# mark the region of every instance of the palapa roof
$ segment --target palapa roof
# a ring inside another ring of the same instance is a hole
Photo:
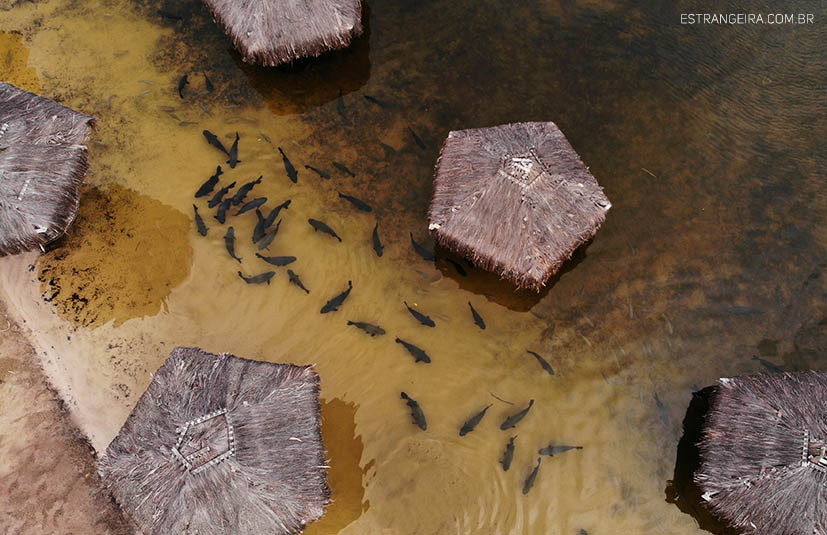
[[[827,375],[817,371],[749,376],[720,380],[704,425],[703,437],[700,443],[701,466],[695,477],[711,510],[747,534],[810,535],[827,533],[827,423],[825,409],[827,398]]]
[[[362,32],[360,0],[249,0],[241,2],[234,0],[202,0],[215,20],[231,40],[246,62],[268,66],[274,66],[304,57],[317,56],[327,51],[344,48],[349,45],[353,37],[359,36]]]
[[[292,534],[300,532],[305,524],[321,517],[331,495],[326,480],[325,452],[320,430],[319,377],[311,367],[250,361],[227,354],[215,355],[196,348],[176,348],[157,372],[124,425],[99,462],[99,470],[106,485],[126,514],[145,535],[178,534]]]
[[[87,152],[84,143],[94,122],[94,118],[62,106],[51,100],[18,88],[8,83],[0,82],[0,256],[17,253],[43,246],[63,235],[76,216],[79,203],[79,188],[87,169]]]
[[[556,125],[550,122],[508,124],[494,127],[450,132],[443,145],[436,165],[433,194],[429,214],[429,228],[442,246],[470,259],[478,266],[515,282],[518,286],[538,291],[580,245],[589,240],[601,225],[611,205],[600,187]]]

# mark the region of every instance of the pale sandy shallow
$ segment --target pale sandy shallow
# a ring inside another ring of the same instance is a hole
[[[74,534],[91,533],[106,535],[124,535],[131,532],[107,494],[102,492],[94,461],[94,452],[71,420],[62,402],[48,384],[35,351],[28,342],[29,329],[11,320],[4,303],[0,300],[0,430],[0,524],[4,535]]]

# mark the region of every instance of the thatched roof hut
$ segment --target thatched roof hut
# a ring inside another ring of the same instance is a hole
[[[433,195],[429,215],[429,228],[442,246],[470,259],[478,266],[515,282],[517,286],[539,290],[580,245],[588,241],[602,224],[611,205],[600,187],[556,125],[550,122],[508,124],[490,128],[451,131],[444,143],[436,166]]]
[[[827,422],[824,404],[827,400],[827,374],[816,372],[801,372],[740,377],[720,380],[704,426],[704,434],[700,444],[701,466],[695,477],[711,509],[734,526],[749,534],[809,535],[827,533]]]
[[[242,359],[228,354],[213,355],[196,348],[176,348],[156,374],[124,425],[98,463],[103,480],[128,517],[147,535],[179,533],[218,534],[295,534],[302,530],[305,524],[321,517],[331,495],[326,481],[325,453],[320,430],[319,377],[310,366],[266,363]]]
[[[327,51],[347,47],[353,38],[362,34],[362,12],[360,0],[251,0],[243,3],[233,0],[202,0],[215,20],[231,40],[246,62],[268,66],[274,66],[305,57],[318,56]]]
[[[76,216],[79,202],[78,188],[82,182],[87,169],[87,152],[84,143],[94,122],[94,118],[62,106],[47,98],[36,95],[7,83],[0,82],[0,256],[17,253],[43,246],[63,235]]]

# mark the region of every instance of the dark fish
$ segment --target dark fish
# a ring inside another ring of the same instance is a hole
[[[259,242],[258,246],[258,250],[262,250],[268,248],[278,233],[281,221],[280,219],[272,230],[265,234],[264,238]]]
[[[431,327],[435,327],[434,321],[429,317],[417,311],[409,306],[404,300],[403,302],[408,310],[413,316],[418,321],[423,325]]]
[[[470,302],[468,302],[474,321],[474,322],[480,329],[485,330],[486,326],[484,320],[474,308]]]
[[[356,174],[352,172],[349,168],[342,164],[335,161],[333,161],[332,164],[335,167],[346,174],[350,175],[350,176],[355,178]]]
[[[289,205],[291,204],[291,200],[287,200],[282,203],[274,208],[268,215],[265,219],[264,226],[265,230],[269,228],[273,223],[279,214],[282,209],[289,209]]]
[[[664,425],[668,427],[670,424],[671,419],[670,419],[668,411],[665,406],[660,399],[656,391],[653,395],[658,411],[658,415]]]
[[[416,144],[422,149],[426,149],[426,146],[422,139],[418,136],[414,130],[409,126],[408,129],[410,132]]]
[[[252,190],[254,186],[261,183],[263,176],[259,176],[258,179],[249,182],[241,186],[232,199],[232,205],[238,205],[242,203],[246,197],[248,193]]]
[[[460,264],[453,260],[449,258],[444,258],[444,260],[451,264],[461,276],[467,276],[467,271]]]
[[[205,196],[212,192],[215,186],[219,180],[219,175],[224,174],[220,166],[218,166],[215,174],[210,177],[205,183],[203,183],[196,193],[195,196],[196,198],[200,197]]]
[[[226,162],[233,168],[242,161],[238,159],[238,149],[239,135],[237,131],[234,142],[230,149],[228,153],[229,160]]]
[[[187,73],[179,79],[178,86],[178,91],[179,97],[183,99],[183,90],[185,86],[189,84],[188,77]]]
[[[362,96],[369,102],[376,105],[381,108],[383,109],[387,109],[391,107],[389,103],[382,101],[372,96],[366,94]]]
[[[427,430],[427,425],[424,414],[420,407],[418,403],[404,392],[401,392],[401,398],[406,400],[408,406],[410,407],[414,423],[423,430]]]
[[[385,143],[380,141],[379,143],[381,147],[391,154],[396,154],[397,150],[393,147]]]
[[[313,227],[315,231],[320,231],[329,235],[336,238],[340,243],[342,240],[336,233],[333,229],[323,222],[311,218],[307,220],[312,227]]]
[[[258,208],[268,201],[266,197],[260,197],[247,202],[239,209],[235,215],[237,216],[251,210]]]
[[[218,191],[211,199],[208,203],[208,208],[213,208],[218,205],[222,202],[223,198],[229,191],[231,189],[237,185],[235,181]]]
[[[384,247],[381,242],[378,232],[378,222],[377,222],[373,231],[373,248],[377,255],[377,256],[382,257]]]
[[[521,411],[509,417],[501,424],[500,429],[503,430],[511,428],[516,426],[516,424],[524,418],[534,404],[534,400],[532,399],[527,407]]]
[[[297,259],[293,256],[282,256],[272,257],[264,256],[256,252],[257,257],[272,265],[281,267],[292,263]]]
[[[538,457],[538,461],[537,465],[526,479],[523,486],[522,492],[524,495],[528,493],[534,485],[538,472],[541,462],[541,458]]]
[[[553,369],[549,363],[541,356],[535,352],[531,351],[532,350],[527,350],[527,354],[528,353],[534,356],[546,372],[553,376],[555,373]]]
[[[267,272],[252,276],[248,277],[244,276],[241,271],[238,271],[238,275],[248,284],[256,284],[265,283],[270,284],[270,281],[275,274],[274,271]]]
[[[355,197],[338,192],[339,197],[344,199],[348,201],[352,204],[359,210],[365,212],[372,212],[372,207],[362,200]]]
[[[386,331],[382,328],[376,325],[368,323],[362,322],[358,322],[348,321],[346,325],[351,325],[356,327],[362,330],[367,333],[372,337],[386,334]]]
[[[213,84],[207,75],[206,72],[202,72],[203,75],[205,80],[205,84],[206,90],[211,94],[214,90],[214,86]]]
[[[226,221],[226,214],[231,204],[232,200],[231,198],[225,198],[221,203],[218,208],[216,215],[214,216],[216,220],[218,220],[220,224],[224,224]]]
[[[305,168],[314,172],[324,179],[329,179],[331,178],[330,174],[326,171],[314,167],[309,165],[305,165]]]
[[[195,220],[198,232],[203,236],[207,235],[208,230],[203,220],[198,212],[198,208],[194,203],[193,205],[195,216]]]
[[[297,286],[308,294],[311,293],[303,284],[299,277],[296,273],[289,269],[287,269],[289,281]]]
[[[783,369],[782,369],[777,365],[767,360],[757,356],[753,356],[752,359],[757,361],[767,369],[771,373],[783,373]]]
[[[490,404],[485,408],[465,422],[459,431],[459,435],[463,436],[470,432],[474,430],[477,425],[478,425],[485,415],[487,411],[492,405]]]
[[[345,106],[343,96],[342,89],[339,89],[339,93],[337,103],[337,110],[340,115],[344,118],[346,117],[345,112]]]
[[[539,454],[544,455],[552,456],[566,452],[572,450],[582,450],[584,447],[580,446],[560,445],[558,446],[550,445],[543,448],[538,451]]]
[[[416,362],[421,362],[430,363],[431,361],[430,357],[420,348],[414,345],[400,339],[396,338],[396,343],[403,345],[408,352],[413,356]]]
[[[241,258],[237,257],[234,250],[235,240],[234,229],[231,225],[228,229],[225,235],[225,245],[227,250],[231,257],[241,263]]]
[[[259,209],[256,209],[255,211],[257,218],[257,223],[254,229],[252,237],[252,242],[255,243],[259,242],[265,235],[265,230],[264,225],[265,219],[263,215]]]
[[[278,150],[282,156],[285,169],[289,178],[293,183],[297,183],[298,179],[298,173],[292,163],[288,158],[280,146]]]
[[[352,289],[352,281],[348,281],[348,289],[328,301],[322,308],[320,312],[323,314],[338,310],[338,309],[349,295]]]
[[[158,9],[157,14],[163,18],[164,18],[175,21],[180,21],[184,18],[180,16],[173,13]]]
[[[503,457],[500,462],[502,465],[504,471],[508,471],[511,465],[513,459],[515,447],[514,442],[516,436],[512,436],[506,446]]]
[[[435,257],[433,253],[422,246],[414,240],[412,232],[410,235],[410,239],[414,249],[424,260],[431,262],[435,261]]]
[[[207,130],[203,130],[203,134],[207,140],[209,144],[210,144],[217,148],[229,156],[229,153],[220,141],[216,135]]]

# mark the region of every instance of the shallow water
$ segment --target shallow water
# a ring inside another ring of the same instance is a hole
[[[321,377],[334,504],[309,533],[588,533],[686,534],[702,532],[672,484],[682,423],[693,392],[721,377],[765,371],[755,354],[789,370],[825,367],[827,237],[824,181],[827,155],[823,8],[810,26],[680,26],[680,13],[704,11],[699,5],[642,7],[623,2],[532,2],[506,6],[496,2],[369,2],[366,34],[351,49],[288,68],[266,70],[245,65],[198,1],[0,2],[0,62],[6,79],[98,117],[99,127],[90,142],[90,168],[77,222],[64,240],[44,256],[26,255],[0,260],[2,288],[37,337],[45,368],[97,450],[105,448],[172,347],[183,344],[273,362],[315,363]],[[425,263],[410,249],[409,232],[428,244],[425,219],[435,158],[448,130],[530,120],[553,120],[560,126],[614,203],[603,229],[537,296],[473,270],[462,278],[448,262]],[[270,270],[253,256],[253,213],[228,220],[239,236],[240,267],[225,251],[222,228],[200,198],[198,205],[210,231],[205,239],[194,231],[191,194],[222,164],[222,184],[265,176],[252,196],[267,195],[269,207],[291,198],[270,255],[291,255],[310,295],[289,284],[283,267],[268,286],[247,286],[237,276]],[[200,135],[206,127],[229,145],[238,130],[241,164],[232,171]],[[544,458],[534,489],[524,497],[522,483],[536,463],[538,449],[551,443],[583,445],[584,449]],[[418,399],[429,421],[425,433],[412,424],[400,390]],[[350,281],[355,289],[339,313],[320,315],[319,308]],[[434,362],[417,365],[393,339],[397,336],[425,348]],[[498,430],[498,423],[533,399],[536,405],[513,432]],[[460,439],[457,432],[464,420],[491,402],[493,406],[476,431]],[[347,319],[380,324],[389,334],[374,339],[346,324]],[[311,231],[306,218],[323,219],[342,236],[343,243]],[[420,327],[404,309],[403,299],[433,317],[437,328]],[[337,198],[337,190],[366,199],[375,211],[365,215]],[[508,473],[497,464],[509,437],[516,434],[516,455]],[[377,220],[386,249],[381,259],[371,251],[370,233]],[[287,180],[278,145],[299,169],[298,185]],[[527,348],[546,356],[557,374],[545,375]],[[482,332],[471,322],[469,300],[488,323]],[[329,182],[304,169],[306,163],[332,172]],[[191,83],[179,99],[176,82],[187,72]],[[334,159],[356,172],[355,179],[334,170]],[[392,105],[383,110],[362,98],[366,93]],[[339,88],[344,93],[345,117],[336,112]],[[216,92],[206,93],[202,71],[208,73]],[[426,150],[415,145],[409,126],[425,141]],[[158,9],[181,16],[180,21],[159,16]],[[784,11],[813,12],[812,3]]]

